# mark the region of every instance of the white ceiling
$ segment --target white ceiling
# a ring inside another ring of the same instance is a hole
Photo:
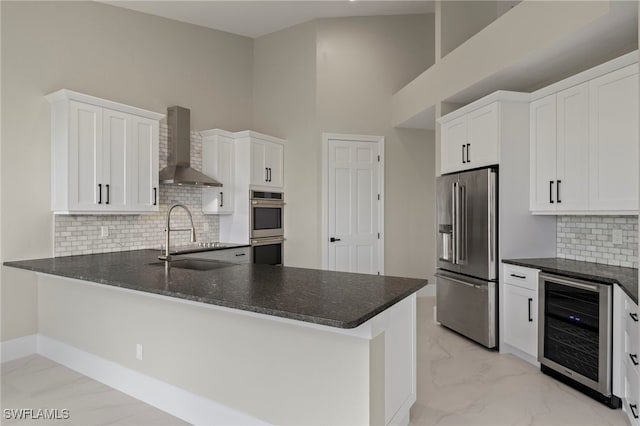
[[[242,0],[228,1],[160,1],[149,0],[143,1],[112,0],[103,2],[112,5],[193,24],[254,38],[285,28],[317,18],[360,16],[434,13],[434,1],[404,1],[398,0],[386,1],[382,0],[370,1],[327,0],[313,1],[300,0],[280,1],[246,1]]]

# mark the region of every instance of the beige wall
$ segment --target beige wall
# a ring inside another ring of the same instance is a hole
[[[379,135],[385,136],[386,199],[385,218],[385,274],[426,278],[433,274],[435,257],[430,242],[434,237],[433,200],[434,183],[433,132],[392,129],[390,118],[391,95],[434,62],[434,15],[322,19],[256,39],[254,57],[254,126],[257,131],[274,134],[287,139],[285,185],[287,202],[285,263],[293,266],[320,267],[322,263],[321,242],[321,196],[322,132]]]
[[[310,22],[276,32],[256,39],[254,45],[254,130],[286,139],[284,188],[287,207],[285,214],[285,230],[286,234],[285,261],[287,265],[312,268],[321,266],[320,221],[320,167],[321,145],[317,137],[316,100],[316,22]]]
[[[370,340],[285,323],[250,317],[242,313],[224,312],[211,308],[161,299],[148,295],[51,276],[42,276],[39,285],[39,330],[41,334],[178,387],[215,401],[273,424],[284,425],[370,424],[369,416],[381,415],[370,411],[370,382],[374,395],[384,395],[384,381],[377,377],[371,382],[370,359],[379,366],[384,360],[384,334]],[[143,344],[143,361],[136,360],[136,344]]]
[[[460,1],[442,1],[440,6],[441,16],[441,31],[440,35],[441,51],[441,57],[445,56],[496,19],[498,15],[498,4],[501,1],[467,0]]]
[[[2,2],[1,6],[2,98],[1,161],[0,228],[2,261],[52,256],[53,219],[50,209],[50,106],[43,96],[62,87],[163,113],[169,105],[179,104],[192,109],[192,128],[197,129],[220,127],[230,130],[243,130],[251,127],[253,40],[247,38],[92,2]],[[36,285],[2,269],[2,341],[33,332],[34,317],[29,317],[35,303]]]

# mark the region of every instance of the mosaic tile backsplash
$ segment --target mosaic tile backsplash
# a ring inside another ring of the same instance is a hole
[[[217,241],[219,234],[218,216],[202,214],[201,188],[167,185],[159,185],[159,212],[154,214],[132,215],[54,215],[54,256],[61,256],[99,253],[151,248],[159,248],[164,244],[165,238],[164,232],[167,208],[172,204],[178,202],[186,205],[192,214],[198,241]],[[202,140],[199,133],[191,132],[191,166],[201,171]],[[159,169],[165,167],[167,162],[168,148],[167,140],[168,136],[167,126],[161,124],[159,135]],[[178,208],[172,212],[172,226],[183,228],[190,226],[187,214],[182,209]],[[189,232],[176,232],[171,235],[172,245],[189,242]],[[101,238],[101,229],[104,225],[108,230],[108,236]]]
[[[638,268],[638,221],[637,216],[557,216],[557,257],[627,267]],[[620,241],[614,241],[614,229],[621,237]]]

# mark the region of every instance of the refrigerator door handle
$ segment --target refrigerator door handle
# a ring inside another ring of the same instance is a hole
[[[453,265],[458,264],[458,243],[457,238],[458,234],[457,223],[457,182],[452,183],[452,194],[451,198],[452,202],[452,253],[453,257],[452,261]]]
[[[457,251],[457,258],[458,264],[466,259],[466,249],[465,245],[466,237],[466,189],[464,185],[457,184],[457,197],[456,195],[457,202],[456,216],[457,230],[457,239],[456,243]]]

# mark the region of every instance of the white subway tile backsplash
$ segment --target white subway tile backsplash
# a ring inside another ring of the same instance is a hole
[[[638,268],[638,221],[636,216],[557,216],[557,256],[563,258],[630,267]],[[622,230],[622,243],[613,243],[613,229]]]
[[[99,253],[150,248],[160,248],[166,238],[164,233],[166,214],[169,205],[178,202],[186,205],[192,213],[198,241],[217,241],[219,237],[219,223],[217,215],[204,215],[202,212],[200,188],[168,185],[159,185],[159,213],[136,215],[55,215],[54,256],[61,256]],[[202,139],[199,133],[191,132],[191,163],[194,168],[201,170]],[[168,147],[167,141],[168,133],[166,125],[161,125],[159,135],[159,169],[163,168],[167,165]],[[172,212],[172,226],[181,227],[189,226],[188,218],[183,209],[177,209]],[[189,232],[172,233],[172,244],[188,243],[189,239]],[[108,237],[101,237],[101,227],[108,227]],[[204,223],[208,224],[208,232],[204,231]]]

